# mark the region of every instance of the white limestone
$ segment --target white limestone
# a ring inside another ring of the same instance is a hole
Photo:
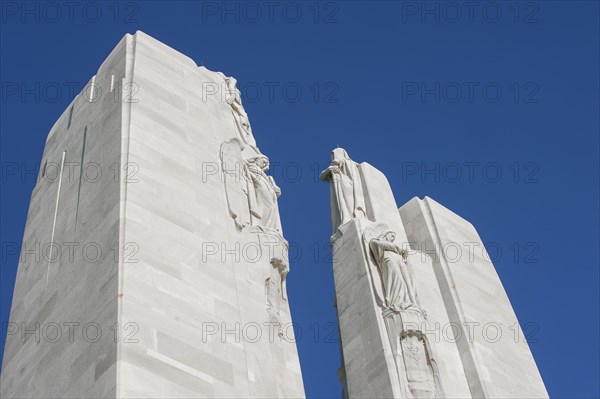
[[[426,196],[422,201],[416,197],[399,209],[411,244],[432,250],[437,283],[442,293],[449,320],[461,329],[456,329],[455,338],[469,387],[474,397],[497,398],[546,398],[548,394],[512,307],[500,280],[477,232],[470,223]]]
[[[197,66],[192,60],[143,33],[125,36],[48,134],[39,181],[32,194],[11,312],[0,384],[1,398],[94,398],[305,397],[285,284],[290,270],[277,202],[282,192],[268,172],[269,160],[259,149],[234,78]],[[399,209],[385,175],[367,163],[356,164],[341,147],[332,151],[332,164],[320,176],[331,185],[333,265],[343,364],[338,372],[346,398],[544,398],[548,395],[509,301],[491,262],[484,256],[464,256],[454,261],[442,249],[451,244],[463,248],[463,254],[483,244],[472,225],[431,199],[413,199]],[[480,334],[485,325],[501,330],[502,336]],[[89,248],[100,252],[90,259]]]
[[[10,330],[2,367],[1,397],[104,397],[108,398],[151,397],[305,397],[285,286],[288,271],[287,244],[283,237],[276,201],[281,192],[267,174],[268,160],[259,150],[233,79],[197,66],[192,60],[141,32],[123,38],[95,75],[93,89],[78,96],[49,132],[42,162],[61,164],[61,184],[42,179],[33,190],[24,241],[28,249],[36,243],[94,242],[104,251],[101,258],[91,263],[78,251],[75,259],[44,263],[28,256],[19,266],[11,315],[11,328],[25,323],[29,329],[54,323],[78,322],[72,343],[65,334],[57,343],[30,335],[23,343],[21,331]],[[97,181],[86,180],[77,164],[74,179],[66,178],[69,162],[82,162],[85,167],[95,162],[103,176]],[[85,323],[96,323],[103,335],[94,343],[80,331]]]
[[[483,244],[470,224],[430,199],[414,199],[398,210],[389,185],[383,174],[368,164],[356,164],[342,148],[332,151],[332,164],[320,177],[331,184],[333,265],[343,364],[340,373],[344,397],[357,398],[385,397],[390,398],[544,398],[548,395],[527,344],[522,340],[513,340],[514,335],[523,337],[515,315],[491,262],[480,255],[473,260],[466,247],[462,257],[450,263],[443,249],[455,244],[462,247],[477,245],[483,250]]]

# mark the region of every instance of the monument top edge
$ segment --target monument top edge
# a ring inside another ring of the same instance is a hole
[[[81,99],[82,93],[89,89],[90,84],[98,84],[95,77],[100,76],[104,65],[109,63],[109,61],[116,51],[129,43],[144,43],[158,50],[158,54],[175,58],[188,69],[215,75],[217,81],[221,81],[226,75],[219,71],[212,70],[203,65],[198,65],[194,59],[156,38],[141,30],[137,30],[133,33],[125,33],[104,59],[95,72],[90,78],[79,93],[77,93],[55,121],[46,137],[46,143],[50,140],[57,128],[59,123]],[[134,45],[131,49],[134,58],[137,51]],[[85,102],[93,102],[88,100]]]

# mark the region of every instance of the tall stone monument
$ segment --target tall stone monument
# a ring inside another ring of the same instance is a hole
[[[342,148],[332,150],[332,163],[321,175],[321,179],[330,183],[333,233],[331,238],[337,311],[340,330],[343,363],[339,373],[345,398],[548,398],[547,392],[508,298],[480,239],[472,225],[430,198],[412,200],[398,209],[388,181],[382,173],[367,163],[355,163]]]
[[[234,78],[197,66],[191,59],[143,33],[125,36],[52,128],[46,142],[39,179],[32,193],[7,334],[0,389],[2,398],[94,398],[305,397],[285,285],[288,272],[287,243],[283,237],[277,204],[280,190],[267,172],[270,160],[258,148]]]

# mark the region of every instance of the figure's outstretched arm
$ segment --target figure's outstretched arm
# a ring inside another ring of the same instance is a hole
[[[332,164],[321,173],[319,179],[322,181],[329,181],[335,173],[339,173],[339,167],[336,165]]]

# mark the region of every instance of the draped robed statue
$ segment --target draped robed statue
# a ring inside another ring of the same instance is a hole
[[[233,77],[228,77],[220,72],[216,72],[223,80],[223,98],[226,103],[230,105],[238,131],[238,137],[242,140],[244,144],[249,145],[258,151],[255,138],[254,138],[248,116],[242,104],[241,93],[237,85],[237,80]]]
[[[278,198],[282,193],[272,176],[267,174],[269,167],[269,159],[254,148],[245,144],[237,137],[223,142],[221,146],[221,153],[222,169],[229,212],[239,230],[255,227],[265,232],[275,233],[283,239],[278,207]]]
[[[267,157],[263,155],[259,155],[246,161],[246,166],[248,170],[254,190],[249,199],[250,205],[250,209],[253,219],[256,220],[255,225],[260,226],[268,230],[281,232],[281,225],[278,208],[278,198],[281,194],[281,190],[276,184],[273,178],[266,174],[269,167],[269,161]]]
[[[416,293],[405,262],[406,251],[401,249],[394,241],[396,237],[396,233],[392,231],[387,231],[377,237],[372,239],[369,243],[369,247],[378,266],[383,285],[384,297],[384,303],[386,307],[396,311],[405,310],[412,306],[417,306]]]
[[[423,331],[426,326],[426,314],[421,307],[408,263],[409,253],[395,244],[396,234],[384,223],[372,223],[365,228],[363,239],[376,301],[382,309],[382,313],[398,371],[403,397],[414,399],[430,399],[444,397],[436,362],[429,341]]]
[[[366,217],[366,209],[361,178],[357,163],[352,160],[344,149],[337,148],[332,151],[331,157],[332,161],[330,166],[321,173],[320,180],[327,181],[331,183],[331,195],[332,223],[334,232],[342,225],[355,218]]]

